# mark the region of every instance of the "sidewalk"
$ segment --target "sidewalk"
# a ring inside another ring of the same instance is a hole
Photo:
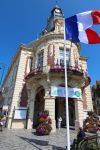
[[[16,130],[18,129],[14,130],[13,129],[9,130],[5,129],[3,132],[0,132],[0,150],[66,150],[66,129],[62,129],[58,130],[54,133],[49,134],[51,135],[42,136],[38,136],[34,135],[34,130],[24,130],[26,129]],[[74,138],[75,136],[75,131],[72,130],[70,131],[71,143]]]

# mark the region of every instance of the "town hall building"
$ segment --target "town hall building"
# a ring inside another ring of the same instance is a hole
[[[51,11],[51,13],[47,21],[47,25],[46,26],[41,33],[38,39],[30,43],[25,45],[23,44],[18,47],[18,50],[9,68],[5,78],[2,86],[3,90],[3,105],[7,105],[8,109],[7,128],[24,128],[31,129],[35,127],[38,123],[38,113],[47,109],[52,120],[52,125],[53,131],[56,131],[57,123],[57,119],[60,115],[62,118],[62,127],[66,127],[66,102],[64,97],[56,96],[51,96],[51,87],[65,87],[64,59],[64,47],[66,48],[67,68],[66,67],[67,72],[68,88],[76,88],[81,90],[81,97],[77,99],[77,98],[68,97],[69,113],[69,122],[71,127],[77,127],[83,125],[83,120],[86,118],[87,112],[93,110],[92,99],[91,95],[90,82],[90,78],[88,74],[87,67],[87,58],[80,55],[81,49],[79,43],[72,43],[71,40],[64,41],[64,15],[61,9],[56,5]],[[17,107],[23,109],[28,107],[27,117],[23,119],[18,119],[14,118],[14,112]]]

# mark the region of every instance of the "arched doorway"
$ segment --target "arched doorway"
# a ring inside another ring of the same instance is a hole
[[[58,118],[58,117],[62,117],[62,122],[61,127],[65,127],[66,125],[66,107],[65,98],[59,97],[58,96],[55,100],[55,117],[56,123]],[[70,126],[75,126],[75,104],[74,99],[70,98],[68,98],[69,112],[69,122]]]
[[[35,99],[34,110],[33,123],[33,127],[36,127],[38,124],[38,116],[41,111],[44,111],[45,102],[44,98],[45,94],[45,91],[43,87],[42,86],[37,89],[37,93]]]

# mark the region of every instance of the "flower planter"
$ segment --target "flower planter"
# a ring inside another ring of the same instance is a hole
[[[36,133],[35,134],[39,136],[48,135],[49,135],[52,129],[51,125],[52,121],[51,123],[51,117],[50,119],[48,111],[43,111],[45,112],[41,112],[39,115],[39,124],[37,128],[36,129]]]

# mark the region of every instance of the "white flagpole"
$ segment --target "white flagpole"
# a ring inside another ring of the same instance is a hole
[[[70,136],[69,123],[69,113],[68,100],[68,90],[67,77],[67,70],[66,57],[66,49],[65,42],[66,44],[65,30],[65,18],[64,21],[64,63],[65,77],[65,91],[66,99],[65,97],[66,103],[66,145],[67,143],[66,148],[68,150],[70,150]]]

